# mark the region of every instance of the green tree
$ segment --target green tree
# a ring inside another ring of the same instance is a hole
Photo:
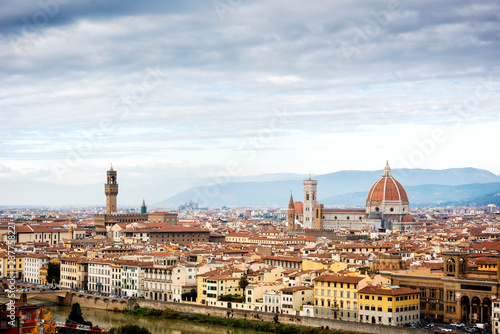
[[[191,291],[182,294],[181,297],[183,301],[195,301],[197,297],[197,293],[196,289],[191,289]]]
[[[56,264],[51,262],[48,263],[47,272],[47,282],[49,285],[52,284],[53,280],[56,284],[59,284],[60,278],[60,264]]]
[[[73,305],[72,303],[72,308],[70,313],[67,318],[66,321],[70,323],[75,323],[90,326],[92,326],[92,322],[84,320],[81,309],[79,303],[74,303]]]
[[[239,286],[243,291],[243,295],[245,295],[245,291],[247,286],[250,284],[249,281],[248,281],[246,276],[241,276],[241,277],[238,284],[239,284]]]
[[[143,327],[138,326],[129,324],[130,325],[123,325],[119,327],[112,327],[109,331],[110,334],[151,334],[151,332],[147,329]]]

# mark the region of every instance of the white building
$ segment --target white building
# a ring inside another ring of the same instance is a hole
[[[145,265],[139,262],[133,261],[128,261],[123,263],[122,264],[121,274],[122,282],[122,294],[131,297],[144,297],[144,269],[141,267]]]
[[[24,267],[23,271],[24,281],[30,283],[40,284],[40,268],[48,264],[49,260],[48,256],[40,254],[36,254],[27,254],[24,260]]]
[[[272,290],[274,291],[269,291],[263,292],[263,308],[261,311],[265,312],[274,313],[280,313],[281,305],[281,297],[279,291],[278,291]]]
[[[117,295],[118,296],[122,295],[122,265],[118,263],[114,263],[110,265],[111,271],[111,294]]]
[[[183,293],[189,292],[193,289],[197,289],[197,268],[193,265],[189,266],[179,266],[175,267],[172,271],[172,282],[173,300],[177,302],[181,302],[182,298],[181,297]]]
[[[174,296],[174,289],[173,285],[174,279],[173,275],[174,271],[177,267],[178,259],[176,256],[166,252],[155,253],[153,260],[153,264],[148,266],[143,267],[144,271],[144,298],[146,299],[163,301],[180,301],[181,298],[179,294],[178,300]],[[179,281],[182,279],[178,276],[176,276],[174,281]],[[194,269],[195,284],[196,282],[196,269]]]
[[[314,300],[313,288],[304,286],[298,286],[296,287],[285,288],[280,290],[280,313],[285,314],[296,315],[300,315],[300,310],[303,305],[312,304]]]
[[[147,266],[143,268],[144,270],[144,295],[145,299],[163,301],[173,301],[172,280],[172,267],[167,268],[163,268],[155,266]]]
[[[111,282],[111,266],[114,261],[108,260],[94,260],[88,263],[88,280],[89,278],[88,286],[88,290],[93,292],[104,293],[112,293]]]
[[[492,321],[491,319],[492,334],[500,334],[500,300],[496,299],[494,299],[492,303]]]

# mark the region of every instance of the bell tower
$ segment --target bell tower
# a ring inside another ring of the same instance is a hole
[[[288,229],[289,230],[295,230],[296,226],[295,225],[295,208],[292,194],[291,192],[290,198],[287,215]]]
[[[458,279],[461,278],[465,278],[467,273],[468,253],[464,252],[443,252],[444,270],[444,275],[454,277]]]
[[[310,228],[308,229],[314,228],[314,207],[317,203],[317,186],[318,182],[309,178],[308,180],[304,180],[303,183],[304,200],[303,209],[303,222],[304,228]]]
[[[117,199],[118,189],[117,176],[117,172],[113,170],[113,167],[111,163],[111,167],[109,171],[107,171],[107,183],[105,184],[106,206],[106,214],[109,215],[117,212]]]

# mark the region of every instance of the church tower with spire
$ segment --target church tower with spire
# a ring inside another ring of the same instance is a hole
[[[107,171],[107,183],[105,184],[106,206],[106,214],[109,215],[117,212],[117,196],[118,192],[117,173],[113,168],[112,163],[109,171]]]
[[[145,214],[147,213],[147,209],[144,198],[143,201],[141,208],[141,214]]]
[[[287,216],[288,228],[289,232],[290,230],[294,230],[296,229],[295,222],[295,207],[293,197],[291,192],[290,196],[290,200],[289,203]]]

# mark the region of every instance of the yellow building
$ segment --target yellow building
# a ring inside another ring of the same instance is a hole
[[[39,280],[41,285],[47,285],[48,267],[48,265],[47,265],[40,267],[39,274],[40,280]]]
[[[393,325],[402,325],[415,323],[420,320],[420,291],[408,288],[396,286],[367,286],[359,290],[359,321],[376,324]]]
[[[24,263],[24,255],[18,253],[14,253],[2,252],[0,255],[0,273],[1,277],[13,277],[21,279],[23,277]]]
[[[303,259],[302,262],[302,270],[311,270],[328,269],[328,264],[322,262],[317,260]]]
[[[73,289],[80,289],[87,290],[88,284],[88,262],[89,260],[83,257],[65,257],[61,259],[60,276],[60,286],[64,288]]]
[[[495,258],[482,258],[475,261],[476,265],[478,265],[478,270],[489,271],[497,271],[497,259]]]
[[[204,279],[204,283],[206,283],[206,305],[211,305],[216,306],[220,296],[223,295],[238,295],[243,296],[243,290],[239,286],[240,277],[224,276],[209,276]]]
[[[286,270],[282,267],[277,267],[275,268],[265,269],[264,276],[264,282],[269,283],[273,283],[282,278],[283,278],[283,272]]]
[[[367,285],[365,277],[340,276],[334,275],[322,275],[314,278],[314,314],[316,317],[351,321],[358,321],[358,290]]]

